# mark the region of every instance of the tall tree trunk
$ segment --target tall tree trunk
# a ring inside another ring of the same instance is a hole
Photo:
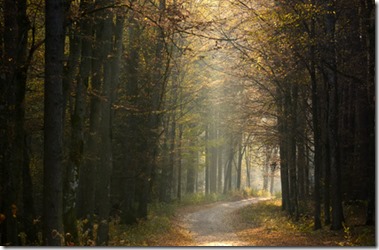
[[[320,161],[321,167],[320,180],[324,184],[319,188],[321,188],[320,192],[323,192],[324,197],[323,201],[324,205],[324,217],[325,225],[329,225],[331,223],[330,206],[330,153],[328,138],[328,92],[326,88],[326,80],[324,80],[324,86],[320,85],[318,89],[319,95],[318,93],[319,112],[318,110],[319,115],[318,119],[319,125],[319,131],[320,135],[319,143],[321,143],[320,148]]]
[[[266,145],[265,148],[265,160],[263,172],[263,190],[267,191],[268,192],[270,170],[270,164],[272,149],[271,150],[270,146]]]
[[[1,186],[0,196],[5,198],[0,199],[0,208],[6,215],[8,219],[6,224],[7,232],[3,237],[8,245],[19,245],[18,236],[19,230],[17,224],[25,222],[18,219],[20,218],[13,219],[12,212],[12,207],[23,207],[24,196],[30,194],[23,194],[22,189],[23,171],[25,163],[24,155],[25,137],[24,121],[25,119],[25,96],[28,65],[27,56],[27,47],[29,24],[27,16],[27,4],[25,0],[20,0],[16,2],[12,1],[3,1],[2,12],[3,10],[4,27],[1,44],[4,46],[1,70],[3,73],[0,79],[0,127],[0,176]]]
[[[171,200],[175,185],[174,186],[175,181],[174,174],[176,159],[176,132],[177,128],[176,123],[176,119],[177,119],[175,111],[174,111],[172,115],[171,129],[170,132],[170,137],[169,164],[170,168],[169,179],[169,199]],[[174,98],[173,102],[174,106],[177,102],[177,91],[176,80],[175,83],[173,97]]]
[[[88,48],[91,48],[91,43],[86,35],[91,35],[86,33],[89,27],[88,18],[83,18],[80,29],[77,27],[72,27],[72,33],[70,37],[70,59],[65,71],[64,85],[74,86],[73,82],[79,61],[80,56],[81,57],[80,72],[80,76],[77,77],[75,93],[76,93],[74,110],[71,114],[71,140],[70,145],[69,160],[67,164],[64,179],[64,219],[64,228],[66,233],[70,233],[75,240],[77,237],[77,229],[76,218],[77,220],[76,207],[77,196],[79,181],[79,170],[83,160],[84,128],[85,102],[85,93],[86,93],[84,84],[85,80],[81,76],[88,62],[88,58],[91,55],[86,55]],[[82,1],[80,7],[83,11],[87,11],[87,1]],[[89,73],[89,69],[86,77],[88,78]],[[82,32],[80,37],[79,30]],[[80,50],[83,46],[83,52]],[[88,79],[86,84],[88,85]]]
[[[186,189],[186,193],[189,194],[195,193],[196,177],[196,167],[197,169],[196,162],[197,157],[196,155],[197,153],[198,152],[193,149],[195,145],[195,141],[194,139],[190,141],[191,154],[190,152],[191,157],[188,161],[187,168],[187,176]]]
[[[169,196],[169,183],[171,180],[169,179],[170,173],[170,168],[169,159],[170,155],[168,142],[170,139],[169,125],[171,122],[170,120],[171,116],[169,115],[162,120],[166,120],[163,122],[164,126],[164,136],[162,146],[161,145],[162,151],[161,170],[159,188],[160,192],[159,193],[159,200],[162,202],[169,202],[170,197]]]
[[[217,141],[216,135],[217,131],[216,127],[216,123],[213,119],[212,121],[209,128],[210,129],[209,134],[210,139],[212,146],[211,144],[210,151],[210,169],[209,173],[210,181],[210,193],[216,193],[217,191],[217,158],[218,160],[217,153],[217,148],[215,145],[216,139]]]
[[[62,195],[62,143],[63,129],[62,125],[63,99],[62,83],[63,75],[64,31],[63,25],[64,19],[64,7],[61,1],[55,0],[46,0],[46,19],[45,30],[46,34],[45,47],[45,81],[44,142],[44,163],[43,218],[43,238],[45,245],[53,246],[57,246],[61,245],[61,235],[63,234],[62,209],[63,198]]]
[[[298,88],[297,84],[292,84],[290,92],[288,96],[289,100],[288,99],[288,104],[290,104],[289,129],[288,133],[289,135],[288,142],[289,146],[288,157],[289,166],[290,198],[290,215],[294,215],[297,220],[299,215],[298,204],[298,190],[297,186],[298,184],[297,171],[298,173],[296,158],[296,152],[297,130],[296,132],[297,124],[297,112],[298,92]]]
[[[75,183],[75,171],[78,172],[77,180],[78,184],[77,191],[77,204],[75,209],[65,215],[66,219],[71,221],[66,223],[66,228],[74,228],[76,222],[71,218],[67,218],[76,215],[74,219],[78,218],[84,220],[91,214],[94,204],[93,191],[94,185],[91,178],[94,178],[92,167],[84,157],[85,150],[84,133],[85,111],[86,105],[85,100],[87,92],[86,90],[89,86],[92,66],[93,40],[93,34],[92,16],[87,16],[83,18],[81,25],[81,32],[82,36],[81,43],[81,57],[79,73],[77,80],[75,106],[73,117],[71,118],[72,126],[72,135],[70,160],[75,166],[72,170],[73,176],[72,183]],[[85,1],[82,1],[80,8],[87,12],[93,7],[92,0]],[[83,232],[87,230],[92,233],[92,227],[90,222],[84,225]],[[68,231],[69,232],[75,237],[75,233]],[[70,216],[69,213],[75,214]]]
[[[309,71],[311,83],[312,112],[313,137],[314,141],[314,207],[314,229],[316,230],[322,228],[321,219],[321,179],[322,173],[321,150],[321,130],[319,116],[319,101],[318,103],[319,95],[319,90],[316,75],[316,53],[314,44],[310,44],[309,49],[310,59],[309,66],[310,64]],[[315,36],[315,22],[312,17],[311,24],[310,37],[313,39]]]
[[[306,91],[302,86],[300,92],[303,96],[300,95],[301,99],[299,102],[299,106],[297,118],[297,133],[298,137],[297,142],[297,156],[298,180],[298,196],[299,200],[305,200],[306,196],[305,190],[306,168],[306,152],[305,146],[307,133],[306,135],[306,125],[307,99],[305,95]]]
[[[231,135],[229,135],[230,144],[228,146],[228,159],[227,159],[225,167],[226,167],[225,172],[224,188],[223,193],[225,194],[232,189],[232,169],[234,154],[234,149],[233,147],[234,143],[233,136]]]
[[[277,164],[276,160],[277,160],[278,149],[276,146],[273,151],[273,155],[272,156],[273,160],[270,165],[270,194],[273,195],[274,195],[274,191],[275,177],[275,173],[277,168]]]
[[[251,186],[250,167],[250,163],[251,159],[250,160],[250,155],[249,150],[251,149],[247,149],[245,157],[246,173],[246,184],[249,189]]]
[[[140,128],[141,124],[143,124],[143,118],[138,114],[139,104],[138,96],[140,92],[138,88],[140,81],[138,77],[139,67],[139,50],[138,43],[140,32],[139,24],[135,16],[135,12],[131,10],[128,17],[128,44],[127,48],[128,52],[127,69],[127,81],[125,86],[127,97],[126,105],[131,108],[127,110],[126,109],[124,126],[121,128],[125,131],[122,135],[122,140],[121,144],[124,151],[122,155],[122,163],[123,167],[122,174],[122,183],[126,183],[121,188],[121,197],[122,222],[129,224],[136,222],[135,202],[136,198],[137,182],[137,175],[139,167],[139,163],[142,159],[143,146],[141,141]]]
[[[217,148],[217,158],[218,156],[217,162],[217,166],[218,168],[217,173],[218,171],[217,180],[217,189],[218,193],[222,193],[223,188],[222,184],[223,176],[223,151],[224,147],[223,145],[219,145]],[[221,134],[221,130],[220,127],[217,131],[217,141],[220,141],[222,136]],[[219,112],[218,115],[220,114]]]
[[[34,221],[36,215],[35,210],[33,195],[34,194],[33,189],[34,191],[30,169],[30,165],[31,143],[30,137],[26,132],[24,142],[24,154],[23,158],[24,162],[23,167],[23,181],[22,179],[23,187],[23,202],[24,220],[23,225],[24,223],[24,229],[27,236],[28,242],[27,240],[27,245],[31,245],[37,242],[37,232],[36,228],[33,224],[33,219]]]
[[[101,115],[102,109],[101,104],[103,99],[101,89],[103,79],[102,62],[102,40],[101,33],[103,26],[102,13],[98,15],[94,18],[93,32],[93,48],[91,58],[91,77],[90,106],[88,139],[85,146],[86,161],[84,163],[80,171],[79,180],[79,187],[80,197],[82,198],[78,214],[79,218],[87,221],[83,229],[88,232],[88,238],[93,240],[93,228],[95,211],[97,207],[96,199],[95,198],[96,194],[97,178],[99,178],[96,173],[101,163],[101,154],[100,150],[101,140],[101,134],[100,130],[101,124]]]
[[[209,124],[207,124],[205,130],[205,158],[206,156],[205,163],[205,194],[210,194],[210,155],[209,136]]]
[[[365,0],[365,15],[364,22],[366,29],[365,28],[366,36],[366,60],[367,62],[366,73],[368,106],[368,129],[369,133],[368,144],[368,153],[369,163],[367,167],[367,173],[368,179],[367,183],[368,197],[367,196],[368,202],[366,218],[366,225],[374,225],[376,216],[376,201],[375,196],[376,198],[375,179],[375,135],[375,108],[376,104],[375,91],[375,31],[375,15],[376,11],[375,6],[375,2],[372,0]]]
[[[241,189],[241,185],[242,169],[242,163],[244,151],[243,150],[243,137],[241,133],[239,140],[238,149],[238,153],[237,170],[237,190],[239,190]]]
[[[335,10],[335,6],[325,1],[327,13],[325,17],[326,35],[328,39],[328,43],[325,49],[326,55],[326,64],[325,66],[328,90],[329,97],[328,116],[328,141],[330,148],[331,188],[332,186],[332,220],[331,229],[338,230],[342,228],[343,217],[341,183],[341,174],[339,153],[338,132],[338,93],[339,89],[337,83],[337,73],[335,35],[335,27],[336,23]]]
[[[270,194],[273,195],[274,195],[274,190],[275,178],[276,162],[273,162],[270,167],[271,167],[270,170]]]
[[[182,146],[183,130],[183,126],[184,125],[180,124],[179,125],[178,131],[179,129],[178,140],[178,176],[177,181],[178,179],[177,188],[177,197],[179,201],[181,201],[182,193]],[[182,117],[182,108],[180,105],[180,111]]]
[[[164,32],[163,27],[157,27],[156,33],[157,35],[157,41],[155,53],[155,61],[153,69],[154,75],[150,84],[146,90],[148,92],[150,109],[147,119],[147,131],[149,131],[145,144],[146,148],[145,154],[146,154],[147,163],[142,165],[142,174],[139,175],[141,186],[141,193],[139,198],[138,215],[141,218],[147,218],[147,208],[150,196],[152,176],[156,163],[156,159],[158,147],[159,132],[158,130],[160,125],[161,115],[159,112],[161,107],[162,98],[164,91],[166,79],[167,75],[163,66],[165,61],[164,52],[165,35]],[[166,11],[166,0],[160,0],[158,8],[159,16],[160,17],[159,22],[163,21],[165,11]]]
[[[286,118],[288,116],[285,112],[285,107],[286,105],[285,101],[284,94],[279,86],[277,86],[276,94],[277,102],[277,109],[278,117],[277,123],[279,134],[280,161],[280,171],[282,190],[282,211],[288,211],[290,206],[290,190],[289,183],[288,156],[287,131],[288,127]]]
[[[113,9],[107,8],[102,11],[102,25],[99,26],[100,30],[96,31],[100,33],[99,41],[102,48],[101,52],[101,56],[103,79],[102,94],[101,120],[99,126],[99,133],[100,135],[102,148],[100,156],[100,163],[98,166],[96,174],[99,178],[97,180],[95,197],[98,214],[98,220],[97,245],[107,245],[109,238],[109,230],[110,202],[110,179],[113,167],[111,132],[111,116],[113,77],[118,78],[118,77],[114,75],[112,62],[116,56],[113,53]],[[107,6],[114,3],[114,1],[100,1],[101,6]]]

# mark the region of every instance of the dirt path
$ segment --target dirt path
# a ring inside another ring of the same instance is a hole
[[[230,216],[232,212],[240,208],[262,200],[267,200],[267,198],[253,198],[244,200],[229,202],[223,202],[217,203],[211,206],[197,211],[184,214],[181,220],[183,227],[187,229],[190,233],[196,246],[245,246],[249,244],[241,241],[235,233],[232,224],[232,217]]]

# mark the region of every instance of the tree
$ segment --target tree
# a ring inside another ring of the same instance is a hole
[[[70,55],[71,59],[65,73],[66,85],[70,85],[75,92],[75,101],[69,103],[74,107],[70,107],[71,133],[69,159],[66,169],[64,184],[64,226],[65,232],[69,232],[75,240],[77,236],[77,205],[76,201],[78,197],[79,177],[79,172],[83,164],[84,136],[85,106],[85,102],[86,86],[88,86],[88,80],[90,72],[89,58],[91,57],[91,53],[92,43],[90,37],[91,25],[88,17],[83,17],[78,28],[73,22],[71,29],[70,44]],[[79,6],[82,11],[87,12],[90,5],[88,1],[82,1]],[[67,90],[71,88],[66,86]]]
[[[335,27],[336,23],[335,10],[333,3],[325,2],[326,6],[325,8],[326,12],[325,19],[326,35],[328,39],[328,43],[325,49],[326,54],[325,59],[325,78],[329,97],[328,110],[328,141],[330,153],[331,183],[333,192],[332,207],[332,222],[331,229],[338,230],[342,228],[343,216],[341,190],[341,170],[339,154],[338,125],[338,91],[339,91],[336,71],[337,67],[335,59],[336,52],[335,35]]]
[[[23,209],[24,202],[33,205],[33,199],[29,193],[23,193],[24,189],[30,184],[30,173],[28,172],[29,166],[27,155],[29,145],[25,143],[27,135],[24,127],[25,123],[25,101],[27,76],[30,60],[29,62],[28,47],[28,32],[30,28],[27,13],[27,2],[20,0],[15,3],[12,1],[3,1],[4,35],[2,35],[2,72],[0,94],[2,100],[1,105],[0,113],[2,128],[0,135],[2,143],[1,147],[0,164],[0,169],[2,177],[1,182],[1,194],[4,198],[0,200],[0,209],[10,219],[6,220],[7,234],[3,236],[4,243],[12,245],[16,245],[20,244],[18,238],[18,223],[29,224],[33,215],[33,209],[25,211],[24,220],[20,222],[17,213],[17,219],[12,220],[12,206]]]
[[[45,244],[58,246],[61,245],[61,238],[63,233],[62,210],[62,149],[63,123],[62,119],[63,105],[63,94],[62,90],[63,68],[64,38],[65,34],[63,25],[64,23],[64,6],[62,2],[57,0],[48,0],[46,3],[46,23],[45,30],[46,34],[45,49],[45,106],[44,129],[44,183],[43,220],[43,235]]]

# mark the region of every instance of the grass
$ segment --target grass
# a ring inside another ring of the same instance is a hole
[[[313,220],[311,215],[305,212],[303,213],[298,221],[293,221],[285,212],[281,211],[281,201],[280,199],[261,202],[244,208],[238,211],[234,215],[235,227],[237,231],[237,235],[242,239],[248,242],[253,246],[375,246],[375,227],[359,226],[351,224],[345,224],[345,231],[331,231],[328,226],[316,231],[313,230]]]
[[[241,209],[231,215],[238,237],[252,246],[375,246],[375,227],[364,226],[364,210],[358,206],[345,206],[346,223],[343,231],[331,231],[327,225],[320,230],[314,231],[313,226],[312,208],[310,204],[301,204],[302,212],[298,222],[289,218],[285,212],[281,211],[281,199],[275,199],[254,204]],[[200,209],[215,202],[239,200],[247,198],[254,194],[267,197],[268,193],[258,190],[233,191],[225,195],[218,195],[214,194],[208,195],[194,194],[183,197],[181,202],[174,202],[170,204],[156,203],[150,205],[148,219],[139,221],[134,225],[122,225],[112,222],[110,226],[110,246],[189,246],[193,245],[190,233],[178,223],[180,211],[184,213]]]
[[[178,206],[174,203],[172,204],[156,203],[150,205],[149,214],[147,219],[138,221],[138,223],[133,225],[123,225],[112,222],[110,226],[110,236],[111,240],[109,244],[111,246],[169,246],[173,244],[172,242],[183,241],[186,239],[184,233],[181,236],[180,232],[173,222],[175,216],[175,212]],[[180,237],[183,239],[175,239],[175,237]]]
[[[210,194],[206,195],[197,193],[198,194],[185,195],[180,202],[176,201],[170,204],[160,203],[154,203],[150,205],[148,218],[145,220],[140,220],[136,225],[121,225],[114,221],[110,223],[110,246],[188,246],[192,244],[192,241],[188,231],[180,227],[178,222],[177,213],[178,210],[187,211],[198,209],[205,205],[220,201],[231,201],[245,199],[250,197],[254,194],[256,196],[264,196],[268,194],[260,190],[254,190],[246,189],[239,191],[233,191],[226,194]]]

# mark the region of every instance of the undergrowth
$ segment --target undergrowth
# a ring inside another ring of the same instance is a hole
[[[147,219],[143,220],[139,220],[136,224],[132,225],[122,225],[114,222],[110,223],[110,236],[111,240],[109,245],[114,246],[147,246],[154,245],[154,242],[157,241],[160,236],[169,233],[171,229],[171,222],[170,218],[174,215],[177,205],[175,204],[155,203],[150,205],[149,213]]]
[[[331,231],[328,225],[319,230],[314,231],[313,216],[309,213],[313,210],[303,211],[298,220],[295,220],[289,217],[286,212],[281,210],[281,199],[274,199],[276,200],[265,201],[246,207],[238,211],[239,217],[244,222],[245,227],[254,228],[259,228],[267,234],[274,234],[277,239],[281,237],[291,244],[295,245],[324,246],[375,246],[375,228],[369,226],[349,224],[344,224],[344,231]],[[298,235],[302,242],[296,242],[296,238]],[[293,234],[293,239],[284,239]],[[345,211],[350,211],[347,207]]]

